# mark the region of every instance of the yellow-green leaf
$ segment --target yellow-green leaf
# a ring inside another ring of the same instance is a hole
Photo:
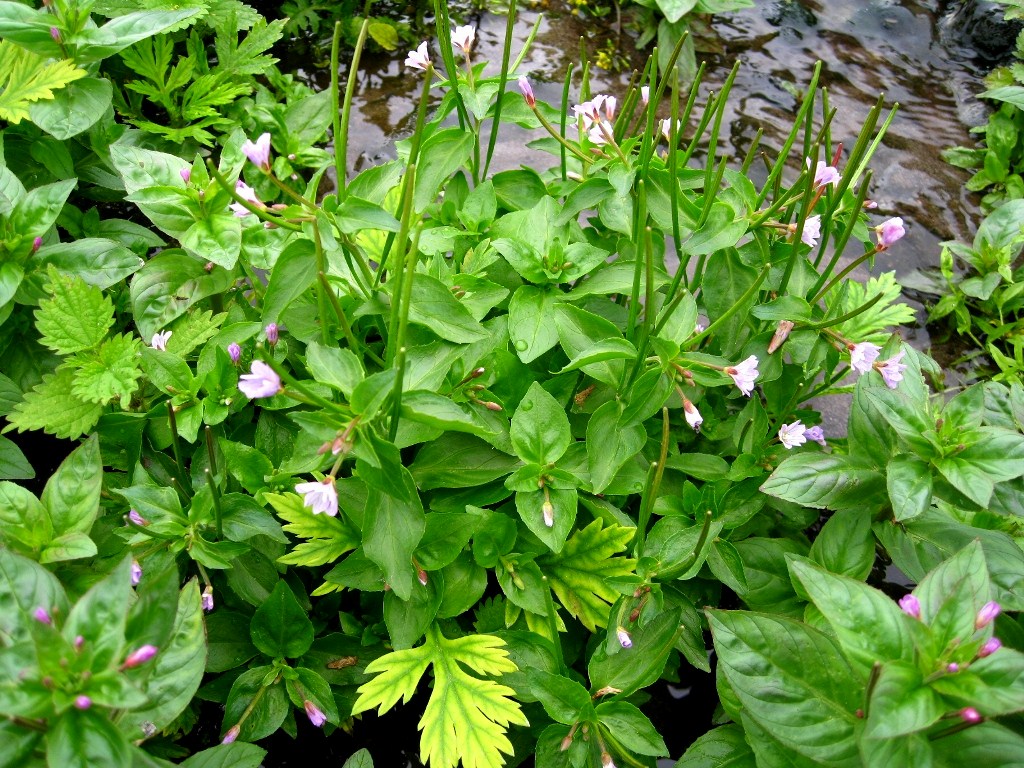
[[[54,99],[54,90],[58,90],[70,83],[86,76],[87,72],[78,68],[73,61],[66,59],[48,61],[8,41],[1,41],[0,46],[0,118],[15,124],[29,117],[28,106],[36,101]]]

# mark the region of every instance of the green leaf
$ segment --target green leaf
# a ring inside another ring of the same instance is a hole
[[[143,375],[138,363],[141,342],[132,336],[117,334],[102,342],[98,349],[80,352],[68,361],[77,368],[72,393],[81,400],[105,405],[117,397],[123,410],[129,408],[132,396],[138,388],[138,380]]]
[[[831,639],[813,628],[785,618],[738,611],[708,610],[708,616],[721,669],[747,714],[758,722],[770,724],[771,732],[784,748],[800,756],[834,768],[860,768],[857,740],[864,723],[855,714],[861,703],[862,686]]]
[[[267,753],[264,749],[252,744],[238,742],[218,745],[204,750],[193,755],[181,763],[181,768],[259,768]]]
[[[943,738],[940,749],[935,749],[935,768],[963,768],[968,765],[974,768],[1014,768],[1020,761],[1020,755],[1024,753],[1024,736],[995,722],[985,722]]]
[[[367,557],[383,570],[387,582],[399,598],[405,600],[410,598],[417,578],[412,562],[412,557],[425,529],[425,519],[418,496],[413,503],[371,487],[367,499],[362,529],[363,535],[363,548]],[[400,466],[400,473],[408,477],[408,470]]]
[[[443,577],[436,573],[427,580],[426,585],[419,584],[415,585],[408,599],[404,600],[396,596],[393,591],[388,591],[384,597],[383,617],[394,649],[399,650],[410,648],[421,638],[435,617],[442,600],[444,591]]]
[[[875,562],[875,540],[871,527],[871,516],[863,509],[847,508],[836,512],[824,525],[813,543],[810,554],[811,558],[830,572],[847,576],[860,580],[866,579]]]
[[[450,128],[438,131],[427,138],[422,144],[417,164],[413,204],[416,211],[422,211],[434,200],[443,184],[458,170],[468,162],[473,144],[473,136],[457,128]]]
[[[254,494],[266,487],[267,482],[266,478],[274,473],[274,468],[270,459],[261,452],[243,443],[234,442],[221,438],[218,442],[218,447],[223,454],[227,470],[248,492]],[[294,497],[299,502],[297,507],[301,512],[302,506],[301,499]]]
[[[484,437],[494,435],[495,431],[479,419],[469,407],[453,402],[450,398],[426,391],[405,392],[402,401],[401,417],[447,431],[469,433]]]
[[[148,339],[186,311],[197,302],[211,295],[225,291],[233,282],[232,272],[216,268],[209,272],[205,270],[203,262],[189,256],[182,251],[168,250],[150,259],[133,279],[130,288],[133,315],[140,334],[144,339]]]
[[[266,510],[262,507],[250,496],[238,493],[230,493],[221,497],[224,535],[231,541],[246,541],[260,535],[288,544],[289,540],[283,533],[281,527]]]
[[[82,401],[71,394],[76,372],[70,368],[65,368],[54,374],[44,375],[41,384],[25,394],[24,399],[16,405],[14,411],[8,418],[10,422],[20,432],[39,429],[62,438],[74,439],[86,433],[96,424],[103,412],[103,405]]]
[[[597,716],[603,727],[621,744],[632,752],[643,755],[662,757],[668,755],[668,750],[663,739],[649,719],[635,706],[627,701],[605,701],[596,708]]]
[[[49,571],[30,559],[17,554],[4,547],[0,547],[0,631],[13,644],[31,641],[30,622],[34,620],[34,610],[42,605],[52,613],[66,613],[68,602],[60,582]],[[8,484],[0,483],[0,490],[3,486]]]
[[[555,721],[567,725],[572,725],[578,721],[584,721],[594,718],[594,707],[589,692],[580,683],[557,674],[552,674],[541,669],[529,668],[524,671],[530,693],[539,701],[550,718]]]
[[[122,177],[126,192],[130,194],[151,187],[166,186],[184,189],[185,186],[181,176],[182,170],[191,168],[191,164],[175,155],[167,154],[130,145],[117,143],[110,147],[110,157],[115,167]]]
[[[921,672],[911,663],[892,662],[883,666],[871,694],[864,737],[868,739],[889,739],[924,730],[939,720],[945,713],[948,707],[938,694],[925,684]]]
[[[651,685],[661,677],[670,654],[673,650],[682,629],[679,625],[680,610],[664,610],[648,623],[633,629],[631,649],[621,649],[616,642],[613,647],[618,650],[613,655],[608,652],[609,643],[602,643],[592,655],[588,667],[592,690],[597,691],[607,688],[613,688],[623,696],[628,696],[640,689]]]
[[[647,441],[647,434],[642,425],[635,424],[622,429],[619,425],[621,407],[618,403],[611,401],[602,405],[593,413],[587,426],[587,453],[592,492],[598,494],[603,492],[626,463],[637,456]]]
[[[81,279],[61,274],[51,267],[49,274],[48,298],[41,301],[39,309],[35,313],[37,327],[42,335],[40,340],[43,345],[63,355],[90,349],[98,346],[113,323],[113,304],[98,288],[88,285]]]
[[[237,667],[257,655],[258,651],[251,642],[249,634],[250,618],[242,614],[224,610],[216,610],[205,619],[207,634],[208,655],[207,660],[207,671],[213,673],[226,671]]]
[[[932,682],[932,687],[947,699],[965,706],[975,706],[984,717],[994,717],[1024,711],[1024,654],[1011,648],[1001,648],[999,652],[973,662],[968,669],[963,669],[955,675],[942,676]]]
[[[105,712],[96,708],[83,711],[72,708],[67,710],[53,723],[47,737],[47,764],[53,768],[94,768],[101,765],[107,768],[129,768],[132,764],[131,746],[124,735],[113,723]]]
[[[565,453],[572,441],[568,419],[564,409],[536,380],[522,399],[511,421],[511,440],[518,456],[526,462],[543,465],[553,464],[559,460]]]
[[[309,240],[304,238],[291,241],[278,256],[270,277],[268,288],[264,298],[262,319],[264,324],[280,321],[281,314],[299,297],[306,292],[316,279],[317,263],[314,244]]]
[[[310,509],[303,506],[302,496],[290,494],[266,494],[265,498],[288,525],[283,526],[283,530],[307,541],[295,546],[290,553],[280,558],[278,562],[291,565],[317,566],[336,561],[359,545],[358,533],[341,519],[325,515],[314,515]]]
[[[417,272],[413,278],[409,311],[409,321],[425,328],[443,339],[461,344],[466,344],[488,338],[489,332],[474,319],[471,313],[442,282],[432,276]]]
[[[33,122],[56,139],[64,141],[82,133],[100,121],[111,107],[113,90],[111,82],[105,78],[86,77],[69,84],[55,94],[52,100],[35,102],[30,108],[30,114]]]
[[[701,736],[689,746],[680,760],[676,763],[675,768],[758,768],[754,755],[746,741],[741,727],[735,723],[715,728]]]
[[[889,496],[893,509],[894,519],[901,522],[921,515],[929,508],[932,498],[932,478],[931,467],[923,460],[915,456],[907,454],[898,454],[890,459],[886,469],[886,478]]]
[[[353,392],[366,375],[359,358],[350,350],[327,346],[314,341],[308,344],[306,350],[306,361],[310,371],[316,380],[341,390],[347,398],[351,398]]]
[[[0,47],[0,118],[14,124],[29,118],[29,109],[32,103],[55,98],[53,93],[87,74],[83,69],[78,68],[73,60],[67,59],[47,60],[7,41],[2,41]]]
[[[476,437],[458,433],[447,433],[439,439],[423,446],[409,468],[416,483],[423,491],[439,488],[471,488],[489,483],[514,471],[520,464],[518,459],[500,451]]]
[[[516,493],[515,500],[517,512],[530,530],[553,552],[560,552],[564,546],[575,520],[578,507],[578,494],[575,488],[557,489],[533,490]],[[545,515],[544,504],[551,504],[550,512]]]
[[[241,219],[231,214],[209,214],[203,218],[195,221],[179,239],[181,246],[192,254],[229,270],[233,268],[237,262],[241,249],[242,236],[241,231]]]
[[[265,686],[263,683],[270,673],[271,680],[275,680],[276,674],[271,674],[273,668],[269,666],[259,666],[248,670],[238,677],[232,685],[226,704],[222,733],[238,723],[241,727],[238,739],[245,741],[253,741],[266,737],[278,730],[292,709],[283,683],[279,681]],[[243,713],[247,713],[247,717],[241,722]]]
[[[556,294],[533,285],[521,285],[514,293],[509,305],[509,333],[513,346],[522,362],[528,363],[534,360],[557,344],[559,337],[557,327],[551,322],[552,312],[556,303]]]
[[[420,759],[434,768],[453,768],[461,761],[466,768],[500,768],[505,763],[502,754],[512,755],[513,747],[505,734],[509,725],[528,726],[519,704],[511,698],[515,691],[491,680],[474,677],[464,670],[463,665],[481,675],[495,675],[516,671],[516,666],[509,660],[501,639],[488,635],[472,635],[452,640],[445,638],[435,624],[428,632],[424,645],[417,648],[392,652],[372,661],[366,668],[366,672],[377,676],[359,688],[359,696],[352,708],[352,715],[377,707],[380,714],[387,711],[401,698],[408,703],[428,665],[433,667],[434,685],[419,725],[421,736]]]
[[[47,482],[40,500],[49,514],[56,536],[72,532],[89,533],[98,514],[103,476],[103,465],[101,460],[98,440],[95,435],[85,441],[68,456]]]
[[[0,480],[31,479],[35,477],[35,471],[19,447],[12,441],[5,437],[0,436]]]
[[[107,289],[134,273],[143,266],[143,261],[133,251],[113,240],[98,238],[80,238],[68,243],[60,243],[44,246],[36,253],[35,259],[42,266],[51,264],[62,272],[77,276],[89,284],[101,289]]]
[[[841,316],[858,309],[879,296],[883,297],[866,310],[839,325],[837,329],[846,338],[864,341],[870,340],[882,343],[890,328],[912,322],[915,315],[914,310],[906,304],[899,301],[902,297],[902,289],[895,277],[895,272],[887,272],[869,278],[866,282],[854,281],[843,281],[830,292],[828,303],[835,316]]]
[[[764,493],[788,501],[815,508],[835,508],[869,505],[880,496],[884,483],[882,475],[863,459],[835,454],[802,453],[786,458],[760,488]]]
[[[863,672],[870,670],[874,664],[914,660],[915,651],[913,620],[899,609],[895,602],[879,591],[851,578],[834,574],[803,561],[792,559],[788,566],[812,601],[832,627],[844,655]]]
[[[285,580],[279,580],[268,598],[256,611],[253,617],[251,627],[251,635],[253,643],[260,651],[273,658],[297,658],[306,653],[314,639],[314,628],[306,612],[302,609]]]
[[[124,712],[120,720],[121,727],[128,733],[141,733],[149,722],[159,731],[171,725],[191,702],[201,682],[206,665],[207,649],[200,594],[197,581],[193,578],[180,592],[174,624],[168,641],[149,665],[141,685],[148,698],[146,707]]]
[[[973,636],[975,631],[975,617],[984,604],[992,598],[991,587],[983,550],[980,541],[973,541],[952,557],[937,567],[926,576],[914,591],[921,603],[921,620],[931,628],[938,651],[952,643],[960,643]]]
[[[105,577],[92,586],[74,606],[63,625],[61,632],[70,644],[78,636],[82,636],[85,641],[82,652],[91,663],[90,668],[101,669],[121,661],[124,650],[126,619],[128,604],[131,597],[130,570],[130,558],[126,557]]]

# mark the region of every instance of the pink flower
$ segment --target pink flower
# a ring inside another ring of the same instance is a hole
[[[823,161],[817,161],[814,179],[814,187],[819,188],[828,185],[836,185],[840,180],[840,175],[837,169]],[[811,160],[808,159],[808,166]]]
[[[615,98],[600,93],[589,101],[574,106],[573,111],[582,122],[583,130],[589,130],[593,124],[606,119],[611,122],[614,118],[617,102]]]
[[[616,631],[617,640],[622,648],[627,649],[631,648],[633,644],[631,639],[631,635],[627,630],[620,626]]]
[[[518,81],[518,86],[528,106],[532,108],[536,106],[536,101],[533,89],[529,81],[525,76],[521,76]]]
[[[230,359],[232,363],[236,363],[239,361],[241,354],[241,346],[237,343],[233,342],[227,346],[227,351]]]
[[[135,510],[131,509],[128,516],[129,521],[133,524],[139,526],[144,527],[149,524],[147,520],[143,517]]]
[[[817,242],[821,235],[821,215],[817,215],[809,217],[805,220],[803,229],[801,235],[801,241],[812,248],[816,246]]]
[[[80,695],[75,698],[74,703],[75,708],[83,711],[89,709],[92,705],[92,701],[90,697],[85,695]]]
[[[171,331],[162,331],[152,335],[150,347],[159,351],[166,351],[166,345],[173,332]]]
[[[757,369],[758,359],[756,356],[752,355],[736,366],[725,367],[724,372],[731,376],[735,384],[745,396],[750,396],[755,382],[759,374]]]
[[[641,96],[642,101],[645,106],[649,104],[650,92],[650,86],[642,86],[640,90]]]
[[[48,625],[52,625],[52,618],[47,610],[42,607],[37,607],[33,614],[34,618],[39,622]]]
[[[309,700],[305,700],[303,703],[304,708],[311,723],[316,727],[322,727],[327,720],[326,716],[314,703]]]
[[[996,601],[989,601],[978,612],[975,623],[976,629],[981,629],[991,624],[1001,611],[1001,607]]]
[[[50,27],[49,31],[50,35],[54,42],[60,43],[62,38],[61,37],[61,33],[57,27]]]
[[[912,594],[907,594],[898,601],[898,605],[904,613],[916,619],[921,619],[921,607],[919,599]]]
[[[236,192],[239,197],[257,207],[264,207],[264,204],[259,199],[253,189],[239,179],[236,183]],[[250,211],[240,203],[236,202],[229,206],[236,217],[244,217],[250,215]]]
[[[180,170],[179,173],[183,181],[186,185],[190,182],[191,174],[191,168],[185,167]]]
[[[427,51],[427,42],[423,41],[416,50],[410,51],[404,63],[408,67],[425,71],[431,64]]]
[[[475,31],[473,27],[468,25],[458,26],[452,31],[451,36],[452,43],[462,49],[465,55],[469,56],[471,50],[475,40]]]
[[[282,391],[281,379],[275,371],[266,363],[260,360],[253,360],[251,368],[251,372],[240,377],[237,388],[250,399],[274,396]]]
[[[790,449],[803,445],[807,441],[806,434],[807,429],[799,419],[795,422],[790,424],[783,424],[779,430],[778,437],[781,443],[785,448]]]
[[[204,589],[201,596],[201,606],[203,611],[209,613],[214,609],[214,603],[213,590],[211,585],[207,585]]]
[[[952,662],[947,665],[947,673],[952,674],[959,672],[960,667],[956,662]]]
[[[702,417],[695,405],[688,399],[684,398],[683,402],[684,416],[687,423],[694,431],[698,431],[703,421]]]
[[[805,433],[807,440],[813,441],[818,443],[823,447],[827,446],[823,430],[821,426],[814,426],[807,429]]]
[[[603,126],[599,123],[594,123],[591,127],[588,133],[588,138],[592,144],[600,146],[608,143],[608,136]]]
[[[992,637],[986,641],[978,652],[978,658],[984,658],[991,655],[997,651],[1003,646],[1001,642],[997,637]]]
[[[247,139],[242,145],[241,150],[251,162],[265,172],[269,172],[271,167],[269,158],[271,138],[270,133],[264,131],[255,142]]]
[[[140,565],[137,561],[133,560],[131,565],[130,574],[131,586],[136,586],[140,583],[143,573],[143,571]]]
[[[896,217],[889,219],[875,228],[876,235],[878,241],[877,250],[884,250],[906,235],[902,218]]]
[[[882,376],[885,384],[891,389],[896,389],[899,382],[903,380],[903,372],[908,366],[900,362],[905,354],[905,349],[896,354],[896,355],[881,363],[874,363],[874,367]]]
[[[230,728],[225,735],[222,740],[221,744],[231,744],[237,739],[240,734],[240,725],[235,725]]]
[[[873,364],[880,354],[881,348],[878,346],[869,342],[862,342],[855,344],[849,344],[848,348],[850,352],[851,364],[852,369],[862,374],[868,373],[871,369]]]
[[[267,340],[272,346],[277,344],[279,339],[279,328],[277,324],[272,322],[267,325],[265,329]]]
[[[671,142],[672,123],[670,118],[665,118],[660,121],[660,131],[666,142]],[[679,121],[676,122],[677,131],[678,133],[679,125]]]
[[[141,665],[147,662],[157,655],[159,649],[153,645],[147,644],[140,647],[134,651],[126,658],[121,667],[123,669],[130,669]]]
[[[965,707],[960,710],[959,714],[962,720],[967,723],[974,724],[981,722],[982,717],[976,709],[972,707]]]
[[[333,517],[337,515],[338,509],[338,498],[333,475],[329,475],[322,481],[316,481],[301,483],[295,486],[295,491],[304,497],[304,506],[311,508],[314,515],[324,513]]]

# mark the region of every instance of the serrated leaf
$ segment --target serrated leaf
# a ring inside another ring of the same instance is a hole
[[[79,278],[64,275],[51,268],[49,272],[50,282],[48,289],[51,298],[42,300],[35,314],[37,327],[42,335],[40,342],[45,346],[61,354],[69,354],[97,347],[113,324],[113,305],[100,289],[87,284]]]
[[[1,41],[0,46],[0,118],[15,124],[29,118],[29,106],[34,102],[53,99],[55,91],[78,79],[85,77],[87,73],[75,65],[72,59],[46,60],[8,41]]]
[[[298,494],[267,494],[265,498],[282,520],[286,521],[283,530],[307,541],[299,544],[289,553],[278,559],[281,563],[291,565],[318,566],[336,561],[359,545],[359,535],[342,519],[323,514],[313,515],[311,509],[304,507],[302,499]]]
[[[872,340],[882,343],[887,336],[886,329],[896,325],[911,323],[915,317],[914,310],[904,303],[897,303],[901,297],[901,287],[896,281],[894,272],[887,272],[871,278],[865,283],[854,281],[844,281],[830,293],[830,307],[834,316],[839,316],[855,310],[877,296],[883,297],[867,310],[836,327],[844,337],[860,341]]]
[[[217,334],[222,324],[227,317],[227,313],[220,313],[215,316],[211,310],[194,310],[175,320],[168,328],[173,332],[167,343],[167,351],[183,358]]]
[[[494,675],[517,671],[516,665],[510,661],[502,639],[488,635],[472,635],[452,640],[446,639],[435,624],[427,631],[425,644],[416,648],[393,652],[372,661],[366,668],[367,674],[380,673],[359,688],[359,697],[353,706],[352,715],[377,707],[381,713],[390,709],[400,698],[409,701],[428,666],[433,668],[434,680],[433,690],[418,727],[422,730],[420,759],[434,768],[453,768],[461,761],[465,768],[501,768],[504,764],[502,753],[512,755],[513,747],[506,735],[508,725],[529,725],[518,703],[511,698],[513,690],[492,680],[481,679],[468,673],[463,666],[483,675]]]
[[[120,398],[120,406],[127,410],[132,396],[138,387],[138,380],[142,374],[137,360],[141,342],[134,337],[118,334],[104,341],[98,349],[80,353],[67,361],[77,369],[71,393],[85,402],[106,404],[116,397]]]
[[[636,561],[625,557],[616,557],[617,553],[624,551],[635,533],[632,529],[618,526],[602,527],[602,520],[598,518],[571,536],[559,554],[548,554],[538,559],[538,564],[547,577],[552,588],[561,603],[571,615],[577,618],[592,632],[607,625],[610,606],[619,596],[619,592],[607,584],[609,579],[633,575]]]
[[[21,432],[36,429],[40,429],[59,437],[73,439],[85,434],[96,424],[103,412],[103,406],[81,400],[70,393],[76,376],[74,370],[66,367],[55,374],[44,376],[42,382],[29,392],[8,417],[9,422]]]

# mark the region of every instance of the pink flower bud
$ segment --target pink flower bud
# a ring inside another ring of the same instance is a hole
[[[185,167],[180,170],[180,175],[185,184],[189,184],[191,175],[191,168]]]
[[[991,655],[997,651],[1003,646],[1001,642],[997,637],[992,637],[986,641],[978,652],[978,658],[984,658]]]
[[[232,363],[236,363],[240,360],[241,354],[241,348],[239,344],[233,342],[227,346],[227,351]]]
[[[136,586],[140,583],[143,573],[143,571],[140,565],[137,561],[133,560],[131,566],[131,572],[130,577],[132,587]]]
[[[268,343],[272,345],[277,345],[279,338],[279,329],[277,323],[271,323],[266,326],[265,331]]]
[[[203,611],[209,613],[214,609],[214,603],[213,590],[211,585],[207,585],[203,591],[201,597],[201,606]]]
[[[899,606],[904,613],[916,619],[921,619],[921,607],[919,599],[912,594],[908,594],[898,601]]]
[[[133,524],[139,526],[144,527],[149,524],[147,520],[143,517],[135,510],[131,509],[128,516],[129,521]]]
[[[42,237],[38,236],[33,239],[33,243],[32,248],[33,253],[37,252],[41,247],[43,243]]]
[[[327,720],[326,716],[314,703],[309,700],[305,700],[303,703],[304,708],[311,723],[316,727],[322,727]]]
[[[61,37],[61,33],[57,27],[50,27],[49,31],[50,35],[54,42],[60,43],[62,38]]]
[[[158,651],[158,647],[148,644],[140,647],[127,656],[122,665],[121,669],[129,669],[137,667],[147,662],[157,655]]]
[[[895,217],[887,220],[875,228],[876,235],[878,243],[877,250],[884,250],[905,236],[905,231],[902,218]]]
[[[417,578],[420,584],[425,587],[428,583],[428,575],[426,571],[422,568],[417,568]]]
[[[42,607],[37,607],[34,612],[34,618],[41,623],[48,625],[52,625],[52,618],[47,610]]]
[[[1000,605],[994,601],[989,601],[978,612],[975,623],[976,629],[981,629],[991,624],[1001,611]]]
[[[633,645],[630,633],[624,628],[620,626],[616,631],[617,640],[622,648],[627,649],[632,648]]]
[[[957,673],[960,668],[958,664],[954,662],[947,665],[947,672],[951,674]]]
[[[974,724],[981,722],[982,718],[981,714],[973,707],[965,707],[960,710],[959,714],[962,720],[967,723]]]
[[[222,740],[221,744],[231,744],[237,739],[240,734],[240,725],[235,725],[230,728],[225,735]]]
[[[83,711],[88,709],[92,706],[92,702],[91,698],[85,695],[80,695],[75,698],[74,704],[75,708]]]
[[[521,76],[518,81],[518,86],[528,106],[532,108],[536,107],[536,101],[533,89],[529,81],[525,76]]]

